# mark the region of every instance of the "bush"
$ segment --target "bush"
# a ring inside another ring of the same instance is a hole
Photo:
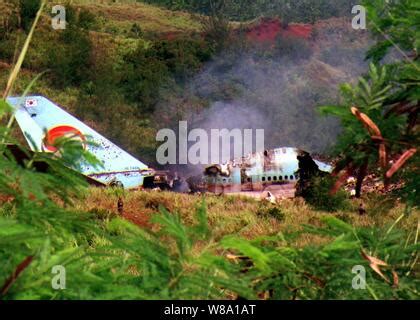
[[[141,38],[143,36],[143,32],[139,24],[135,23],[131,26],[131,28],[129,32],[129,36],[135,38]]]
[[[38,10],[40,8],[41,0],[20,0],[20,13],[21,27],[27,32],[28,32],[30,28]]]
[[[343,210],[349,207],[348,196],[345,191],[341,190],[334,194],[335,195],[330,194],[330,191],[334,185],[335,179],[330,176],[326,176],[322,177],[318,176],[313,176],[306,189],[302,192],[301,196],[304,198],[307,203],[311,205],[314,209],[322,211],[323,210],[330,212],[338,211],[339,210]]]
[[[164,89],[168,86],[175,90],[180,86],[182,87],[201,67],[205,61],[209,60],[212,54],[212,49],[207,42],[200,39],[178,39],[174,40],[159,40],[154,42],[151,46],[147,48],[141,43],[135,51],[129,53],[124,56],[124,62],[121,69],[122,78],[120,84],[127,99],[137,105],[143,115],[154,111],[157,104],[161,100],[160,89]]]
[[[14,49],[15,39],[1,39],[0,43],[0,59],[3,60],[11,62],[13,61],[13,59],[15,51]]]
[[[67,27],[60,35],[60,42],[54,44],[48,54],[48,63],[54,81],[53,84],[59,87],[63,87],[71,85],[80,85],[89,79],[90,75],[90,59],[92,44],[88,34],[74,27]]]
[[[262,204],[259,208],[256,214],[258,215],[256,216],[267,217],[271,217],[276,219],[280,221],[280,222],[284,221],[285,217],[285,215],[283,211],[277,206],[276,206],[269,204]]]
[[[54,86],[61,88],[68,86],[81,86],[83,83],[88,82],[94,73],[91,67],[91,55],[93,51],[93,45],[89,35],[88,30],[96,25],[96,16],[84,8],[78,14],[75,8],[70,5],[66,7],[66,16],[67,26],[65,30],[59,31],[58,39],[54,38],[46,54],[47,55],[45,64],[51,72]]]
[[[420,180],[418,176],[418,165],[420,162],[420,157],[418,152],[406,165],[397,175],[394,179],[394,181],[398,181],[399,178],[401,182],[404,181],[402,188],[396,190],[395,193],[396,195],[401,197],[407,204],[407,210],[409,211],[414,208],[420,208],[420,198],[418,194],[420,189]]]
[[[94,14],[89,11],[85,9],[83,9],[79,12],[78,21],[78,27],[86,30],[90,30],[96,26],[97,24],[97,22],[95,14]]]
[[[11,3],[3,2],[5,3],[0,3],[0,12],[3,12],[0,16],[0,41],[4,41],[4,40],[9,38],[10,34],[14,31],[19,28],[19,8],[15,5]]]

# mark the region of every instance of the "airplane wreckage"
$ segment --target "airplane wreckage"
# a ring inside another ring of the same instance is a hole
[[[96,157],[102,164],[101,169],[88,165],[81,166],[76,170],[85,177],[89,183],[99,186],[119,186],[128,189],[152,189],[156,188],[174,190],[183,180],[167,171],[158,171],[150,168],[146,165],[49,100],[41,96],[22,97],[11,97],[6,100],[14,107],[16,120],[33,152],[57,152],[54,142],[63,137],[70,137],[80,140],[86,149]],[[260,198],[264,193],[272,197],[294,197],[296,184],[306,175],[316,173],[328,173],[332,171],[331,165],[321,161],[313,159],[307,152],[294,148],[285,147],[253,154],[238,160],[234,160],[222,165],[213,165],[206,167],[202,175],[186,179],[190,192],[204,192],[238,194]],[[20,157],[24,153],[13,147],[15,157]]]
[[[301,178],[305,179],[314,174],[326,174],[332,172],[332,166],[328,164],[312,158],[309,153],[296,148],[284,147],[251,154],[238,160],[234,160],[222,165],[211,165],[206,168],[204,174],[204,186],[207,191],[215,193],[224,193],[239,194],[258,198],[264,194],[271,197],[294,197],[295,193],[295,189]]]

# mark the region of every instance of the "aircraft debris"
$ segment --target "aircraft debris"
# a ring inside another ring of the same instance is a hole
[[[79,140],[87,150],[95,156],[102,163],[103,169],[84,164],[77,170],[90,181],[98,185],[120,187],[128,189],[139,188],[145,188],[155,190],[181,190],[196,193],[212,192],[218,194],[231,193],[243,193],[260,199],[262,191],[269,191],[271,202],[278,198],[291,198],[300,192],[304,186],[309,176],[316,174],[328,173],[332,171],[332,166],[324,162],[313,159],[307,152],[295,148],[285,147],[252,154],[226,163],[208,166],[204,171],[204,176],[190,177],[185,181],[179,177],[177,173],[173,174],[167,171],[159,171],[152,169],[117,146],[46,98],[41,96],[22,97],[8,98],[8,102],[15,108],[16,119],[33,152],[57,152],[54,143],[59,137],[69,137]]]
[[[269,190],[267,193],[267,195],[264,199],[269,202],[273,204],[276,204],[277,203],[276,198]]]
[[[217,164],[211,165],[205,168],[201,184],[195,179],[194,184],[190,184],[191,189],[203,188],[210,192],[218,194],[228,193],[229,194],[237,194],[260,198],[264,192],[269,192],[270,203],[276,201],[281,198],[291,198],[300,193],[310,176],[317,174],[327,174],[332,171],[332,166],[324,162],[318,160],[314,160],[307,152],[295,148],[283,147],[262,152],[254,153],[240,159],[235,159],[223,164]]]

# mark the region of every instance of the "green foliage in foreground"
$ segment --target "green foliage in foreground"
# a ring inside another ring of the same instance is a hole
[[[282,234],[250,240],[235,236],[226,237],[215,243],[207,223],[205,203],[198,207],[194,226],[182,223],[179,215],[168,212],[162,208],[152,221],[159,226],[159,230],[142,229],[120,218],[100,221],[86,213],[80,213],[49,206],[43,211],[38,207],[31,210],[28,206],[22,207],[13,202],[3,208],[0,223],[1,244],[0,257],[4,267],[0,276],[0,283],[4,283],[22,261],[30,255],[34,258],[5,293],[4,299],[203,299],[222,298],[319,299],[419,299],[418,268],[415,264],[419,245],[414,244],[414,236],[394,227],[387,230],[368,228],[357,229],[333,217],[324,218],[325,227],[306,226],[303,232],[324,236],[330,239],[325,245],[295,248],[287,244],[298,234]],[[399,285],[394,287],[376,274],[362,257],[361,250],[368,254],[385,260],[388,265],[383,271],[392,283],[391,271],[395,271],[399,278]],[[356,264],[366,267],[367,289],[363,290],[352,290],[352,269]],[[51,281],[54,276],[51,272],[53,265],[62,265],[66,267],[66,290],[55,290],[51,289]]]

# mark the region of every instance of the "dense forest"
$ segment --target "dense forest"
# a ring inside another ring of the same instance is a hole
[[[272,16],[281,16],[283,20],[298,22],[314,22],[321,19],[343,16],[349,16],[352,8],[358,1],[346,0],[339,0],[335,1],[325,0],[276,0],[272,1],[266,0],[259,0],[255,1],[245,0],[185,0],[146,0],[146,2],[163,6],[177,10],[187,10],[208,15],[217,10],[223,9],[226,16],[235,21],[244,21],[257,18],[261,16],[269,17]]]

